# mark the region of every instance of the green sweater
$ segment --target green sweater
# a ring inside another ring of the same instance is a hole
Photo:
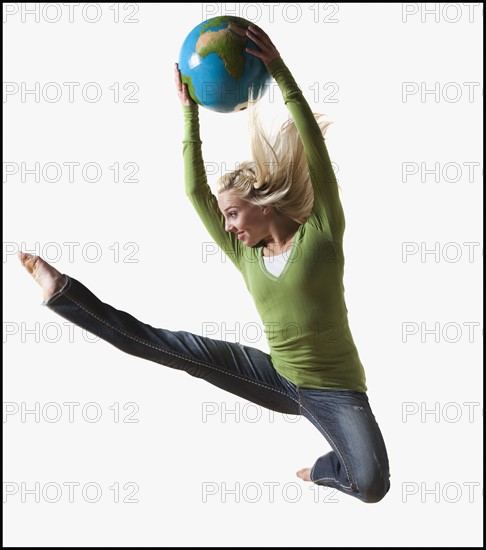
[[[249,247],[240,242],[235,234],[226,232],[224,218],[208,185],[202,155],[197,106],[184,106],[185,130],[183,148],[186,193],[210,235],[231,260],[242,275],[263,323],[273,365],[279,373],[299,387],[305,388],[366,391],[365,373],[349,328],[343,281],[344,268],[343,237],[345,222],[336,180],[322,133],[308,104],[287,67],[281,58],[270,63],[268,69],[280,87],[285,103],[294,120],[303,144],[314,191],[314,202],[310,217],[298,229],[286,264],[280,276],[276,277],[266,270],[263,259],[263,246]]]

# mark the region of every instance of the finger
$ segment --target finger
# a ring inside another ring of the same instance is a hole
[[[263,29],[262,29],[258,26],[257,25],[252,23],[248,27],[249,30],[254,32],[257,34],[264,33]]]
[[[268,48],[269,47],[257,38],[253,36],[249,35],[248,34],[248,38],[261,50],[267,50]]]
[[[246,36],[255,44],[260,47],[264,47],[264,43],[259,39],[253,35],[249,34]]]
[[[180,92],[182,85],[182,83],[180,71],[178,68],[177,64],[175,64],[174,69],[174,79],[175,81],[176,87]]]
[[[258,37],[262,40],[267,39],[269,38],[267,34],[259,27],[255,25],[249,25],[248,30],[253,34]]]
[[[246,31],[245,29],[231,23],[227,26],[228,30],[240,36],[241,37],[245,37]]]
[[[264,48],[268,49],[270,47],[266,40],[262,38],[257,36],[253,33],[250,30],[247,34],[247,35],[258,47],[262,49]]]
[[[248,28],[246,32],[247,36],[251,36],[255,38],[257,40],[262,40],[262,36],[259,34],[255,32],[249,27]]]
[[[266,43],[266,46],[275,48],[275,46],[269,36],[259,27],[255,25],[250,25],[248,28],[249,31],[263,43]]]
[[[261,59],[263,58],[264,53],[256,50],[253,50],[249,48],[245,48],[246,52],[247,52]]]

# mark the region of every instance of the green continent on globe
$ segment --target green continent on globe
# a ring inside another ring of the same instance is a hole
[[[183,83],[187,85],[188,90],[189,94],[194,101],[200,105],[202,105],[197,96],[194,85],[190,76],[184,75],[181,74],[181,79]]]
[[[202,34],[213,27],[219,27],[225,24],[229,27],[233,23],[237,26],[242,27],[246,30],[249,26],[250,22],[242,18],[234,16],[225,16],[221,16],[210,19],[203,25],[199,33]]]
[[[222,60],[228,73],[237,81],[242,75],[244,70],[245,60],[244,54],[246,38],[241,36],[234,31],[227,29],[223,29],[216,31],[207,31],[198,38],[195,48],[197,54],[203,58],[212,53],[216,53]]]

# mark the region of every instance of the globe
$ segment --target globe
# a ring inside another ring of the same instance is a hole
[[[190,96],[198,104],[213,111],[224,113],[241,111],[247,107],[250,92],[255,99],[264,95],[267,90],[271,77],[264,64],[259,58],[245,51],[246,47],[256,50],[260,50],[245,34],[250,22],[242,18],[233,16],[221,16],[208,19],[195,27],[188,35],[182,45],[179,57],[179,68],[182,80],[187,85]]]

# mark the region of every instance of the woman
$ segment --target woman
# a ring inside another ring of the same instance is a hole
[[[303,468],[296,473],[301,479],[334,488],[366,502],[379,502],[389,490],[389,471],[387,454],[383,439],[368,402],[364,371],[349,329],[343,283],[344,260],[342,242],[345,223],[336,181],[319,124],[270,38],[258,27],[250,26],[245,33],[260,49],[246,51],[260,58],[277,82],[294,121],[286,123],[272,148],[261,132],[251,107],[253,161],[218,180],[218,198],[213,195],[207,183],[201,151],[197,105],[192,100],[176,66],[175,80],[185,119],[185,134],[183,144],[186,193],[210,234],[242,274],[262,319],[271,353],[267,354],[255,348],[199,336],[188,332],[156,329],[102,302],[78,281],[61,273],[37,256],[19,253],[20,260],[43,288],[45,305],[70,321],[92,332],[127,353],[184,371],[250,401],[277,412],[302,415],[312,422],[331,445],[332,450],[317,459],[312,468]]]

